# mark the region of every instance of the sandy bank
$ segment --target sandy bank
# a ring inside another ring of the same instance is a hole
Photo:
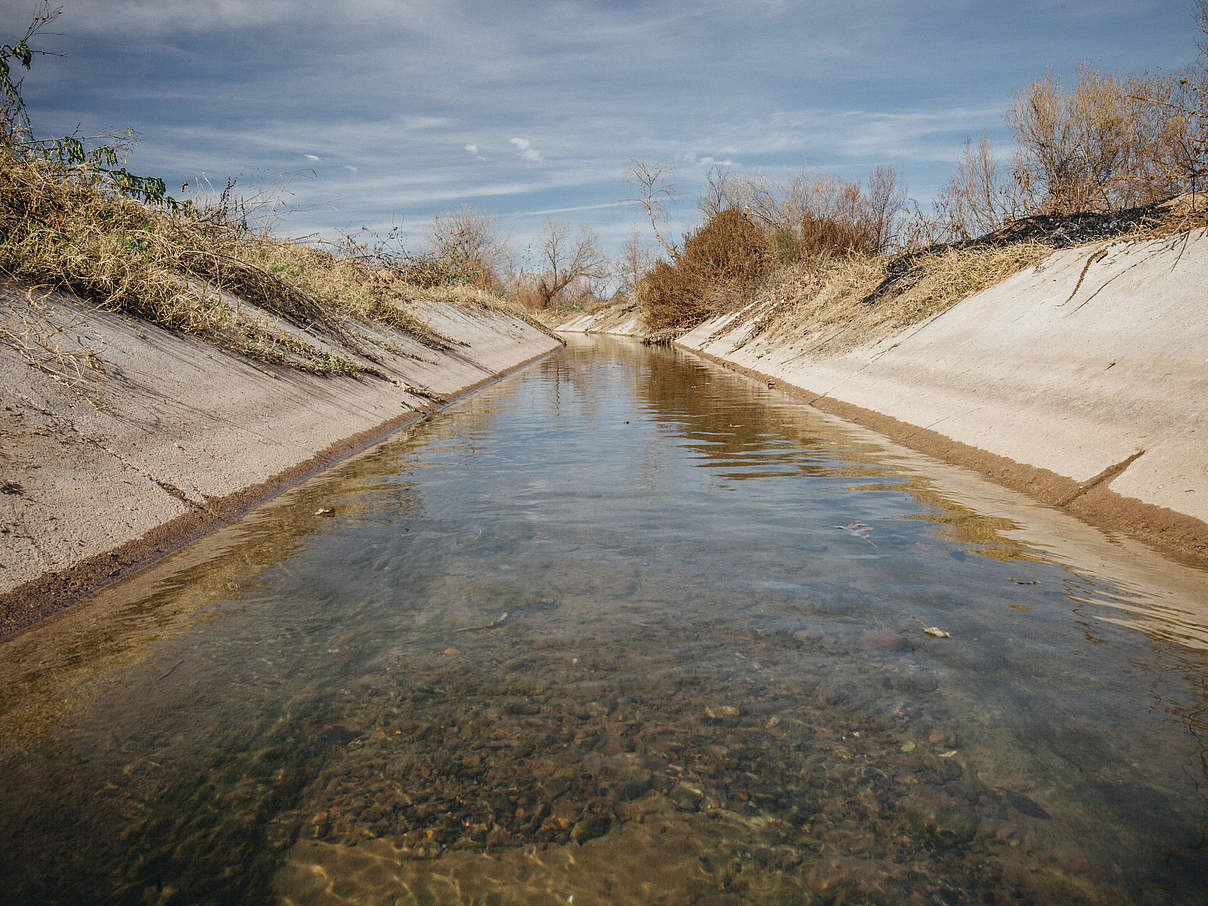
[[[880,341],[839,354],[819,354],[811,350],[828,336],[762,334],[753,328],[767,307],[761,303],[703,324],[681,338],[678,344],[794,389],[815,406],[868,425],[916,449],[974,467],[1001,482],[1172,549],[1208,560],[1208,237],[1198,234],[1142,243],[1104,243],[1064,250],[934,317]]]
[[[516,317],[481,305],[417,302],[414,314],[453,343],[436,349],[404,334],[373,327],[378,339],[374,366],[382,376],[324,377],[248,360],[191,337],[165,331],[146,322],[98,311],[70,297],[55,294],[43,303],[60,331],[52,344],[78,354],[71,359],[42,356],[38,368],[9,344],[0,347],[0,637],[28,626],[109,580],[216,526],[282,487],[367,444],[450,397],[558,347],[558,340]],[[23,290],[9,288],[10,328],[21,324]],[[89,366],[79,351],[90,351],[104,372]],[[36,331],[47,329],[42,315],[32,319]]]

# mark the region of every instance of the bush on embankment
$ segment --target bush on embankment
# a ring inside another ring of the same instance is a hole
[[[765,273],[769,263],[767,240],[762,231],[743,214],[735,210],[724,210],[715,215],[699,230],[686,238],[683,250],[672,265],[660,260],[642,281],[637,291],[646,323],[652,330],[691,325],[705,319],[713,312],[746,296]]]

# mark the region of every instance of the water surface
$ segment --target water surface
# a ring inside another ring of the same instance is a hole
[[[801,406],[763,386],[683,354],[594,337],[448,408],[48,624],[0,645],[0,900],[57,903],[1203,903],[1207,898],[1206,575]]]

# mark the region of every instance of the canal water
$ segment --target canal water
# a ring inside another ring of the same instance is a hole
[[[564,350],[437,413],[41,627],[0,646],[0,900],[9,903],[226,904],[1202,903],[1208,900],[1208,575],[800,405],[776,391],[680,352],[583,337]]]

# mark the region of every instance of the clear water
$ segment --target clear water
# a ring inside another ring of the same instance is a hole
[[[685,354],[590,338],[449,408],[0,649],[0,900],[16,903],[1201,903],[1207,901],[1208,576],[902,449]]]

